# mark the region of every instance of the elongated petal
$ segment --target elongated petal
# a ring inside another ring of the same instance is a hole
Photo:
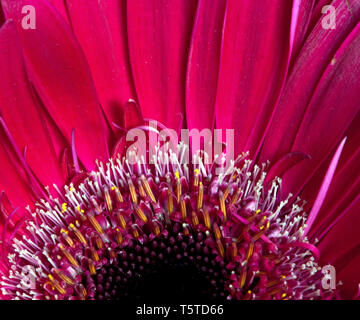
[[[297,23],[296,28],[294,41],[292,53],[292,59],[297,56],[298,53],[300,49],[303,44],[306,34],[307,30],[309,24],[315,1],[316,0],[300,0],[299,5],[299,14]]]
[[[1,132],[0,139],[0,166],[1,170],[0,187],[0,192],[5,193],[14,208],[19,207],[23,208],[28,205],[32,203],[33,197],[31,191],[24,178],[24,172],[22,172],[20,166],[9,153],[5,143],[4,142],[5,137]],[[0,211],[0,224],[4,224],[6,218]]]
[[[185,83],[187,56],[197,1],[191,0],[187,1],[179,0],[170,1],[162,0],[141,0],[137,1],[128,1],[127,17],[130,57],[138,98],[144,117],[160,121],[169,128],[178,129],[185,110]]]
[[[332,160],[325,176],[322,184],[316,199],[314,203],[311,211],[309,214],[307,222],[307,226],[305,230],[304,236],[308,233],[312,226],[321,207],[331,183],[333,177],[346,140],[346,138],[343,139],[343,140],[336,151],[336,152]]]
[[[40,180],[43,185],[51,185],[55,183],[61,184],[65,182],[61,174],[60,168],[60,164],[49,136],[46,125],[43,120],[40,108],[36,103],[32,95],[31,88],[26,72],[20,45],[17,38],[15,27],[12,22],[8,22],[0,29],[0,67],[3,75],[0,80],[0,108],[1,114],[18,147],[22,150],[26,149],[26,161]]]
[[[359,111],[360,107],[358,101],[360,98],[360,84],[358,80],[360,76],[360,23],[353,31],[339,49],[324,73],[304,115],[291,150],[296,151],[301,151],[310,155],[312,159],[299,165],[289,172],[285,181],[285,190],[291,190],[296,193],[299,190],[306,184],[337,144],[342,139],[343,135]]]
[[[360,273],[357,271],[360,270],[360,247],[359,245],[353,248],[352,252],[349,252],[349,256],[346,262],[347,262],[345,266],[337,273],[337,279],[343,283],[341,287],[341,291],[343,295],[343,299],[359,299],[360,283]]]
[[[357,196],[360,189],[360,133],[359,129],[360,123],[360,112],[345,134],[348,138],[344,148],[336,171],[325,201],[309,234],[309,237],[321,239],[326,233],[336,222],[340,218],[342,214]],[[311,184],[307,184],[301,195],[311,206],[322,179],[325,173],[323,167],[329,165],[327,160],[311,180]]]
[[[100,0],[99,2],[101,7],[104,12],[109,28],[111,36],[113,48],[113,52],[120,75],[120,81],[119,86],[121,87],[122,95],[128,99],[136,99],[136,92],[131,72],[128,44],[127,25],[127,18],[126,1],[110,0]]]
[[[290,40],[292,1],[244,1],[230,0],[227,5],[224,28],[216,106],[216,124],[219,129],[235,128],[235,154],[249,149],[253,154],[257,147],[259,140],[265,129],[282,86],[287,68],[290,45]]]
[[[59,14],[46,2],[42,0],[18,1],[2,0],[3,7],[7,18],[12,18],[15,24],[20,37],[28,68],[30,77],[47,109],[65,136],[68,142],[70,141],[72,129],[76,127],[78,154],[84,165],[89,169],[95,166],[95,159],[105,159],[107,155],[107,149],[104,139],[104,128],[97,97],[89,69],[83,54],[71,31]],[[35,29],[22,29],[22,16],[21,9],[25,5],[33,5],[37,11]]]
[[[218,77],[223,23],[226,4],[226,1],[222,0],[213,2],[200,0],[199,3],[195,20],[189,55],[186,84],[186,106],[187,124],[189,129],[196,128],[200,130],[204,128],[213,128],[214,122],[214,112]]]
[[[355,294],[358,288],[358,284],[360,280],[358,272],[355,272],[357,266],[359,262],[360,252],[360,242],[358,234],[358,227],[360,223],[360,217],[359,213],[360,207],[360,195],[347,210],[346,214],[330,231],[319,244],[322,255],[322,261],[325,263],[329,263],[334,265],[337,271],[338,280],[346,281],[345,285],[343,289],[345,292],[345,298],[352,298]]]
[[[331,61],[334,55],[344,40],[354,27],[360,15],[360,2],[356,1],[349,1],[335,0],[332,5],[336,8],[336,29],[324,29],[320,19],[314,29],[308,37],[295,63],[289,76],[278,106],[277,106],[273,120],[264,142],[261,154],[260,161],[264,161],[268,160],[273,161],[278,159],[290,151],[307,108],[309,102],[324,71]],[[300,149],[296,151],[307,151]],[[343,78],[337,80],[345,80]]]
[[[120,29],[125,23],[119,19],[117,27],[109,24],[103,7],[112,6],[112,11],[121,8],[114,8],[114,0],[107,4],[106,1],[66,0],[67,6],[73,30],[83,49],[90,66],[93,77],[102,107],[107,117],[109,122],[120,123],[123,117],[123,109],[124,105],[130,98],[134,100],[135,96],[131,91],[130,86],[127,82],[129,81],[127,73],[121,75],[118,65],[114,49],[114,41],[112,37],[110,26],[114,28]],[[120,14],[116,16],[120,18]],[[126,63],[123,60],[122,64]]]

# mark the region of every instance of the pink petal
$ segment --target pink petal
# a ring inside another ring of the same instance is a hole
[[[187,56],[196,6],[196,1],[190,0],[186,1],[180,0],[169,1],[161,0],[140,0],[138,1],[128,1],[127,6],[127,17],[129,41],[130,59],[140,106],[144,117],[160,121],[170,128],[178,129],[185,110],[185,83]]]
[[[31,79],[47,109],[61,130],[68,141],[70,141],[72,129],[76,128],[78,155],[88,170],[95,167],[95,158],[105,160],[108,156],[106,144],[104,139],[105,131],[95,90],[89,69],[83,54],[71,31],[59,14],[46,2],[42,0],[22,0],[16,1],[2,0],[3,7],[7,18],[12,18],[17,28],[21,41]],[[27,30],[22,28],[21,23],[23,16],[21,12],[22,6],[30,4],[36,7],[36,30]]]
[[[212,2],[200,0],[199,3],[195,20],[189,55],[186,84],[186,104],[187,124],[189,129],[196,128],[201,131],[204,128],[213,128],[214,124],[214,111],[216,95],[216,91],[218,76],[223,23],[226,4],[225,0]]]
[[[341,287],[339,285],[339,288],[341,291],[343,299],[359,299],[359,295],[360,273],[359,274],[360,266],[360,247],[359,245],[353,248],[352,252],[349,252],[350,257],[347,259],[346,264],[337,274],[337,279],[343,283]],[[356,297],[357,294],[357,298]]]
[[[321,239],[332,226],[336,220],[340,218],[346,209],[354,200],[358,194],[358,190],[360,190],[360,176],[355,173],[359,173],[360,163],[360,133],[359,129],[360,121],[360,112],[358,117],[352,124],[345,134],[348,138],[344,148],[332,182],[327,195],[312,229],[309,234],[312,238],[316,237]],[[311,180],[311,184],[308,184],[302,193],[302,197],[312,204],[313,198],[319,188],[319,180],[323,178],[324,173],[322,167]],[[328,166],[328,161],[321,167]]]
[[[130,98],[136,99],[131,83],[129,72],[129,63],[128,59],[122,61],[118,61],[114,48],[115,41],[120,39],[112,39],[111,27],[121,30],[125,25],[126,21],[121,16],[121,12],[116,12],[116,10],[121,10],[120,1],[106,1],[70,0],[66,0],[69,15],[74,32],[82,47],[90,67],[102,107],[110,123],[113,122],[118,123],[123,119],[124,105]],[[110,24],[106,15],[110,10],[113,11],[111,18],[118,18],[116,26],[112,20]],[[118,63],[121,63],[122,70],[119,69]]]
[[[0,68],[2,71],[2,76],[0,80],[0,106],[1,114],[5,121],[18,147],[23,151],[26,147],[26,161],[40,180],[43,185],[64,184],[64,179],[61,173],[59,160],[56,155],[52,142],[49,138],[49,134],[40,109],[33,98],[31,87],[26,72],[20,45],[16,33],[16,29],[12,22],[8,22],[0,29]]]
[[[333,4],[336,8],[336,19],[337,25],[335,29],[331,29],[325,30],[322,26],[320,19],[314,29],[308,37],[295,63],[289,76],[278,106],[277,106],[273,120],[264,142],[260,159],[261,162],[267,160],[274,161],[290,151],[298,130],[307,108],[309,102],[319,81],[326,67],[331,61],[338,48],[352,29],[360,16],[360,2],[352,2],[351,11],[347,6],[346,1],[339,0],[335,0]],[[308,152],[306,150],[300,149],[296,151]]]
[[[358,226],[360,225],[360,217],[359,213],[360,207],[360,195],[347,210],[346,214],[330,231],[320,243],[319,245],[322,255],[322,259],[323,263],[329,263],[335,266],[337,273],[338,280],[342,280],[344,283],[344,287],[338,287],[345,291],[345,298],[352,298],[356,292],[360,281],[358,270],[360,253],[360,242],[358,230]]]
[[[128,99],[136,99],[136,92],[131,72],[130,60],[128,50],[127,20],[126,1],[110,0],[100,0],[99,3],[106,17],[112,41],[114,55],[120,75],[120,81],[119,85],[122,91],[122,95]]]
[[[257,148],[265,129],[282,86],[287,69],[290,50],[292,1],[245,1],[229,0],[226,11],[216,104],[216,127],[223,129],[235,128],[235,155],[248,149],[253,153]]]
[[[60,14],[61,14],[65,21],[69,22],[68,17],[67,11],[64,0],[50,0],[51,3]]]
[[[306,36],[307,29],[309,24],[315,0],[301,0],[299,4],[299,14],[297,23],[296,28],[294,41],[292,55],[292,59],[297,56],[298,53],[303,43]]]
[[[345,143],[347,138],[344,138],[341,143],[337,149],[335,154],[332,160],[325,176],[319,192],[310,212],[306,223],[307,225],[304,231],[304,237],[308,233],[312,226],[320,209],[325,198],[331,182],[337,166],[339,159]]]
[[[14,208],[19,207],[23,208],[28,205],[32,203],[34,198],[28,185],[27,185],[23,171],[21,171],[21,167],[9,153],[8,150],[9,150],[5,144],[5,138],[1,133],[0,140],[0,164],[2,175],[1,173],[0,186],[0,193],[4,192]],[[4,223],[6,218],[0,209],[0,225]],[[1,199],[0,204],[3,203]]]
[[[358,102],[360,98],[360,83],[358,79],[360,76],[360,23],[357,26],[344,42],[325,71],[303,116],[292,147],[292,151],[301,151],[308,154],[313,158],[309,161],[301,164],[289,172],[284,179],[286,183],[284,191],[291,191],[297,194],[309,180],[320,166],[326,159],[342,137],[360,109]]]
[[[308,155],[300,152],[291,152],[283,157],[271,166],[271,168],[268,172],[265,179],[265,184],[270,181],[274,179],[276,177],[282,177],[285,172],[302,161],[310,158]]]

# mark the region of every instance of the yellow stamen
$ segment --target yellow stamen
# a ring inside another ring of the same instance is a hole
[[[92,260],[89,259],[88,262],[89,270],[92,275],[95,275],[96,274],[96,270],[94,265],[92,261]]]
[[[136,227],[134,225],[132,228],[132,231],[134,238],[138,238],[139,237],[139,233]]]
[[[116,216],[117,216],[117,219],[121,228],[125,230],[126,228],[126,222],[124,217],[119,211]]]
[[[142,198],[145,198],[146,196],[146,194],[144,189],[140,181],[139,181],[138,185],[139,193]]]
[[[231,204],[234,205],[239,200],[241,192],[242,192],[241,188],[238,188],[236,192],[233,196],[231,200]]]
[[[96,211],[96,212],[100,214],[102,211],[99,205],[94,197],[92,197],[91,200],[92,203]]]
[[[156,236],[157,236],[159,235],[161,231],[159,226],[154,220],[153,226],[153,230]]]
[[[62,287],[58,281],[50,274],[48,276],[53,286],[58,290],[60,294],[65,294],[66,292]]]
[[[199,183],[199,172],[200,172],[198,168],[197,167],[194,171],[194,186],[197,187],[198,187]]]
[[[70,247],[74,247],[74,243],[72,239],[68,234],[68,231],[62,228],[60,231],[65,240],[68,244]]]
[[[167,191],[168,195],[168,211],[170,215],[173,211],[173,200],[172,193],[170,189],[166,189],[169,191]]]
[[[69,285],[70,285],[70,286],[74,284],[74,282],[71,278],[64,274],[64,272],[58,269],[56,269],[54,270],[58,277]]]
[[[233,259],[237,256],[238,251],[237,248],[236,243],[233,242],[232,245],[231,251],[231,255]]]
[[[225,253],[223,245],[221,241],[222,240],[216,240],[217,247],[220,255],[223,259],[224,257],[224,253]]]
[[[129,189],[131,197],[133,203],[137,203],[137,196],[135,188],[132,181],[129,179],[128,181]]]
[[[81,233],[79,229],[76,228],[74,224],[71,223],[69,226],[70,229],[72,229],[79,240],[79,241],[85,245],[87,245],[87,242],[85,238],[82,233]]]
[[[204,188],[202,182],[200,182],[199,187],[197,203],[197,210],[199,211],[202,207],[203,202],[203,198]]]
[[[85,288],[82,284],[79,284],[77,288],[78,288],[78,292],[81,297],[82,301],[83,300],[86,298],[87,294],[87,292]]]
[[[239,284],[240,288],[243,288],[244,287],[247,275],[247,272],[245,267],[242,272],[239,280]]]
[[[113,189],[114,191],[115,189],[115,194],[118,201],[118,202],[122,203],[123,202],[123,198],[121,193],[119,189],[118,188],[114,186]]]
[[[248,253],[247,251],[246,261],[248,261],[251,256],[252,256],[254,247],[254,243],[252,240],[249,244]]]
[[[182,216],[182,219],[185,220],[187,216],[186,205],[184,198],[182,196],[180,204]]]
[[[224,199],[226,200],[231,190],[231,185],[228,185],[228,186],[225,191],[224,194]]]
[[[63,213],[67,211],[67,203],[62,203],[61,208],[62,206],[62,213]]]
[[[103,242],[99,236],[95,236],[95,242],[98,249],[102,249],[103,247]]]
[[[205,226],[209,229],[211,228],[211,223],[209,213],[207,208],[205,208],[205,210],[203,212],[203,217]]]
[[[182,191],[182,189],[180,179],[177,179],[176,185],[176,189],[177,203],[180,203],[180,199]]]
[[[90,214],[89,217],[89,219],[91,223],[94,228],[99,234],[103,234],[103,231],[99,223],[95,217],[94,215]]]
[[[147,194],[154,203],[156,203],[156,200],[153,193],[147,180],[145,176],[142,176],[142,182],[144,186],[145,190]]]
[[[105,197],[105,201],[107,206],[108,211],[111,213],[113,209],[112,199],[111,198],[110,193],[108,189],[105,189],[104,192]]]
[[[220,210],[222,211],[222,212],[224,216],[224,220],[226,221],[227,213],[226,215],[226,211],[225,200],[224,195],[220,190],[219,195]]]
[[[148,219],[143,211],[140,207],[140,206],[134,204],[134,208],[139,218],[145,223],[147,223]]]
[[[59,244],[59,247],[62,252],[71,264],[75,266],[75,267],[79,267],[79,265],[77,261],[76,260],[66,248],[61,244]]]
[[[80,205],[76,206],[76,210],[80,213],[84,213],[84,210],[80,208],[82,207],[78,206]]]
[[[91,252],[92,258],[93,260],[98,261],[100,260],[99,256],[97,252],[94,248],[91,248]]]
[[[219,227],[215,222],[213,225],[213,229],[215,237],[217,240],[221,239],[221,232]]]
[[[116,235],[116,239],[118,244],[121,245],[123,241],[123,237],[120,231],[118,230],[116,231],[118,231]]]
[[[197,214],[193,211],[192,210],[191,217],[192,223],[195,228],[199,223],[199,220]]]

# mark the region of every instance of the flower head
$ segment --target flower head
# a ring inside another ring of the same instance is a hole
[[[2,172],[0,181],[1,281],[2,297],[20,299],[105,299],[163,294],[170,285],[178,287],[179,294],[228,299],[326,299],[358,296],[359,276],[354,271],[359,264],[359,239],[353,228],[359,221],[359,92],[360,0],[335,0],[325,8],[323,1],[300,0],[286,1],[190,0],[87,1],[83,0],[1,0],[0,65],[3,75],[0,81],[0,161]],[[218,135],[224,143],[214,161],[207,161],[207,141],[200,141],[189,162],[184,161],[184,155],[196,143],[184,144],[172,140],[183,128]],[[153,142],[141,153],[131,147],[138,144],[134,132]],[[324,284],[323,266],[330,264],[336,271],[336,280]],[[219,129],[234,130],[233,144],[220,133]],[[159,130],[151,127],[152,120],[159,124]],[[235,159],[227,159],[228,151],[235,155]]]

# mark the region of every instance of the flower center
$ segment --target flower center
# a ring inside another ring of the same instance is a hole
[[[91,172],[81,185],[64,186],[65,192],[58,190],[58,198],[49,195],[49,199],[40,201],[22,237],[17,236],[8,244],[9,250],[7,270],[1,281],[3,294],[12,298],[29,299],[98,299],[178,297],[237,299],[310,299],[323,297],[333,293],[321,289],[322,274],[317,263],[317,249],[302,235],[306,217],[299,201],[279,200],[278,189],[281,181],[277,179],[265,184],[265,165],[259,167],[246,159],[246,154],[239,157],[228,166],[203,163],[200,157],[194,165],[183,164],[177,154],[158,152],[153,163],[149,165],[138,159],[132,165],[125,159],[110,160],[105,166],[100,163],[97,172]],[[183,154],[185,145],[179,145],[179,154]]]
[[[106,262],[93,276],[85,278],[83,283],[85,287],[96,286],[94,299],[102,300],[107,299],[121,299],[126,298],[159,299],[163,301],[182,299],[203,298],[207,299],[214,298],[224,298],[228,294],[226,288],[229,282],[231,272],[225,269],[224,261],[216,261],[216,254],[205,244],[206,234],[201,232],[192,233],[187,236],[180,232],[181,228],[180,223],[175,223],[168,234],[146,242],[131,241],[118,252],[117,258],[112,263]]]

